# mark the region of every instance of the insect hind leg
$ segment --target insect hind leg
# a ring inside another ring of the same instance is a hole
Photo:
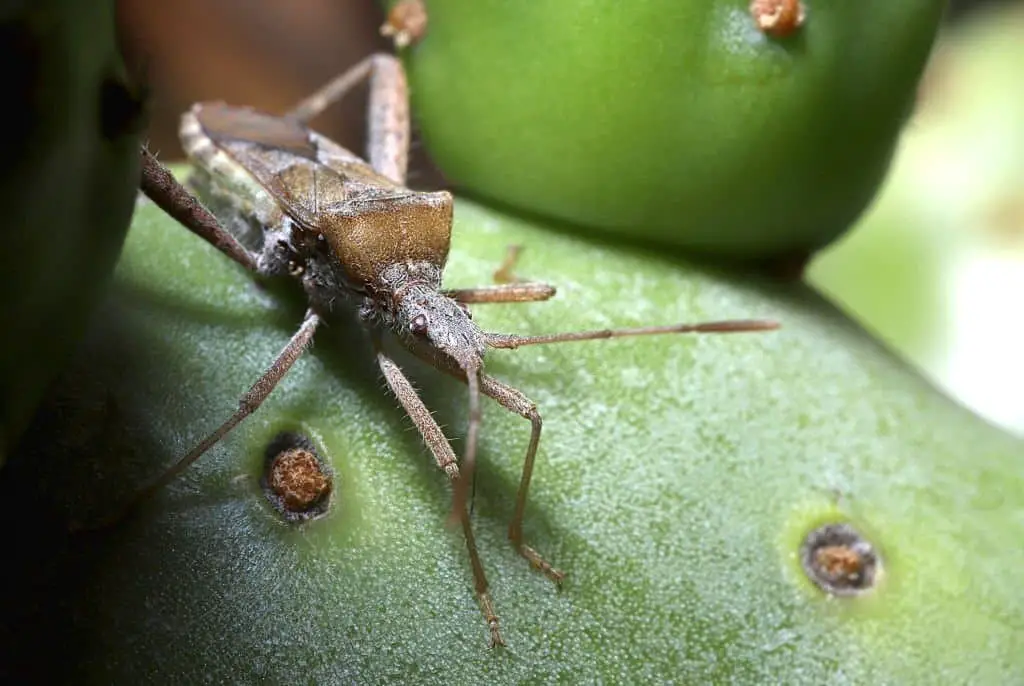
[[[368,160],[375,171],[402,185],[406,182],[411,130],[408,100],[408,86],[403,66],[397,58],[385,53],[377,53],[364,59],[325,85],[291,109],[284,117],[306,124],[342,98],[363,81],[369,79],[370,94],[368,110]]]

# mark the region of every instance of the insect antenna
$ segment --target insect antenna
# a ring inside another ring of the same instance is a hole
[[[485,343],[492,348],[512,349],[529,345],[605,339],[622,337],[682,333],[734,333],[764,331],[778,329],[780,325],[776,322],[767,320],[726,320],[721,321],[659,326],[594,330],[527,336],[513,334],[485,333]]]

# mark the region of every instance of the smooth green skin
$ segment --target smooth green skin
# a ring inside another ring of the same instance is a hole
[[[817,249],[847,229],[866,207],[883,178],[945,6],[944,0],[806,0],[807,24],[788,40],[773,40],[757,30],[747,10],[748,0],[535,0],[426,0],[429,17],[428,35],[406,55],[416,119],[427,149],[450,183],[466,192],[580,226],[580,231],[603,230],[618,236],[730,256],[765,257]]]
[[[785,329],[763,334],[619,340],[493,352],[487,368],[538,401],[546,422],[526,524],[528,539],[569,573],[561,594],[515,554],[505,539],[528,432],[527,422],[486,403],[475,501],[477,537],[509,648],[489,651],[460,532],[443,527],[451,491],[395,400],[385,393],[363,332],[343,319],[324,331],[263,408],[116,531],[67,542],[61,529],[68,519],[104,514],[215,426],[295,330],[304,306],[290,285],[260,290],[241,270],[148,205],[138,212],[111,295],[59,399],[59,415],[34,427],[36,453],[12,463],[0,503],[20,524],[11,532],[21,609],[8,647],[17,658],[79,684],[202,683],[424,683],[623,682],[841,684],[1020,683],[1024,678],[1024,600],[1017,581],[1024,561],[1022,445],[950,402],[805,286],[774,288],[702,271],[669,256],[601,246],[458,200],[448,285],[485,284],[509,243],[527,245],[518,273],[558,284],[558,297],[547,303],[476,307],[475,320],[488,329],[529,332],[737,317],[777,317]],[[263,447],[278,431],[296,429],[313,436],[337,473],[332,515],[296,531],[281,523],[257,487]],[[829,601],[805,579],[793,555],[807,529],[840,519],[867,531],[884,558],[884,581],[871,598]],[[464,387],[421,364],[405,366],[459,451],[467,413]],[[30,657],[36,641],[51,655],[44,665]]]
[[[112,138],[104,135],[101,123],[101,85],[106,78],[124,80],[124,69],[115,40],[114,1],[45,0],[0,10],[4,87],[7,97],[4,153],[0,165],[0,205],[4,211],[0,274],[4,297],[0,299],[0,465],[25,426],[45,390],[80,340],[94,304],[106,285],[126,235],[138,185],[140,135],[130,131]]]

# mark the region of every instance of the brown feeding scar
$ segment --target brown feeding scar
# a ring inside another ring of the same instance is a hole
[[[398,49],[409,46],[423,38],[427,30],[428,16],[422,0],[400,0],[390,9],[385,22],[380,28],[380,35],[391,38]]]
[[[806,17],[806,10],[800,0],[752,0],[749,6],[750,12],[759,30],[767,34],[781,38],[785,37],[795,32],[804,24]]]
[[[280,117],[215,102],[194,105],[181,120],[181,141],[196,170],[188,183],[212,212],[178,184],[150,153],[143,149],[143,191],[179,221],[243,267],[261,276],[289,275],[303,285],[309,305],[298,331],[244,396],[235,412],[104,525],[117,520],[138,502],[168,483],[259,407],[307,347],[323,318],[341,306],[354,306],[370,334],[381,374],[423,437],[438,466],[453,482],[452,516],[460,520],[468,549],[477,596],[490,631],[491,645],[503,644],[497,617],[474,541],[466,500],[474,469],[481,422],[481,393],[532,424],[508,536],[518,553],[557,584],[564,576],[523,540],[522,522],[543,423],[536,405],[525,394],[483,372],[486,349],[631,336],[677,333],[732,333],[776,329],[776,322],[743,320],[533,335],[485,332],[473,322],[468,304],[542,301],[554,296],[555,288],[543,283],[518,281],[512,274],[515,252],[496,275],[501,284],[467,289],[441,289],[442,272],[449,252],[453,199],[448,192],[416,192],[405,187],[410,130],[406,77],[398,59],[379,53],[364,60]],[[413,353],[468,385],[469,414],[465,453],[459,461],[444,434],[403,373],[381,345],[387,333]],[[310,129],[306,123],[366,78],[370,81],[368,162]]]

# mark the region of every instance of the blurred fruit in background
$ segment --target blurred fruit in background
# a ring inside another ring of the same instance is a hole
[[[888,181],[867,215],[846,238],[818,256],[809,269],[810,281],[959,400],[983,416],[1019,434],[1024,434],[1024,320],[1019,315],[1024,297],[1024,91],[1019,72],[1024,60],[1024,3],[987,6],[947,30],[935,53],[922,88],[918,109],[906,131]]]
[[[139,145],[145,125],[144,100],[133,74],[125,68],[117,41],[114,0],[82,3],[78,0],[38,0],[20,3],[0,3],[0,77],[5,97],[4,135],[0,136],[0,205],[3,209],[0,282],[4,295],[0,302],[0,467],[17,444],[46,390],[70,357],[87,326],[90,312],[101,298],[124,241],[135,202],[139,176]]]
[[[584,233],[719,256],[791,263],[826,245],[856,222],[884,179],[943,17],[946,0],[865,0],[858,3],[806,2],[809,18],[784,37],[761,31],[747,3],[734,0],[642,0],[630,4],[611,0],[538,1],[530,13],[511,0],[429,0],[430,27],[424,40],[405,56],[412,98],[426,148],[458,193],[576,225]]]

